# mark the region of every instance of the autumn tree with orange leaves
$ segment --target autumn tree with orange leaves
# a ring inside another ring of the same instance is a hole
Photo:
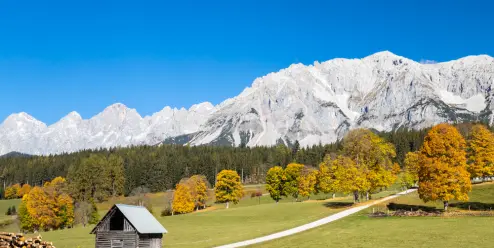
[[[17,198],[22,198],[22,197],[30,192],[31,188],[32,187],[28,184],[23,184],[19,191],[17,195],[19,197]]]
[[[484,178],[494,175],[494,134],[489,131],[485,126],[481,125],[476,125],[472,127],[471,136],[468,141],[467,156],[467,169],[471,175],[471,178],[477,178],[475,177]]]
[[[468,201],[468,193],[472,188],[470,178],[470,174],[467,170],[467,162],[465,149],[466,147],[466,142],[456,128],[448,124],[440,124],[433,127],[428,133],[424,140],[424,142],[419,154],[419,168],[418,172],[419,182],[419,188],[418,190],[419,196],[424,202],[433,201],[442,201],[444,205],[444,209],[448,210],[449,201],[453,200]]]
[[[4,197],[7,199],[14,199],[22,197],[23,196],[19,196],[20,192],[21,192],[21,188],[20,184],[15,184],[13,185],[8,187],[7,186],[5,190]]]

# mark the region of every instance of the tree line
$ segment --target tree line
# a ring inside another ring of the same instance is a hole
[[[74,153],[44,156],[18,157],[8,157],[0,158],[0,180],[4,183],[0,185],[0,197],[4,196],[5,187],[17,184],[24,185],[41,186],[46,182],[58,177],[70,178],[69,174],[77,173],[74,168],[85,166],[90,167],[87,163],[88,158],[98,163],[99,168],[114,167],[115,163],[123,166],[123,180],[117,180],[113,186],[115,191],[122,191],[125,196],[130,195],[133,190],[139,187],[148,188],[152,193],[172,189],[183,178],[187,178],[193,175],[204,175],[210,184],[214,184],[216,174],[223,169],[233,170],[237,172],[241,178],[242,183],[263,183],[268,169],[274,166],[284,166],[294,161],[301,164],[316,167],[323,161],[326,154],[337,153],[341,148],[342,141],[338,141],[332,144],[301,147],[296,141],[292,147],[281,145],[270,147],[252,147],[187,146],[175,145],[145,146],[137,146],[121,148],[86,150]],[[405,156],[408,151],[415,151],[421,144],[426,131],[422,130],[417,131],[401,129],[394,132],[384,133],[376,132],[377,135],[394,144],[396,148],[396,157],[392,160],[402,165]],[[106,184],[100,187],[104,191],[99,197],[103,198],[114,193],[108,191]],[[114,176],[111,172],[107,172],[108,177]],[[98,174],[93,171],[85,175]],[[91,171],[98,168],[85,168]]]
[[[278,201],[283,197],[291,196],[297,199],[299,195],[308,196],[321,192],[328,193],[352,193],[355,203],[363,198],[369,200],[371,194],[378,192],[390,186],[397,181],[406,188],[418,187],[419,196],[424,202],[433,201],[442,201],[446,211],[451,200],[468,201],[468,194],[472,188],[472,179],[478,178],[484,180],[494,178],[494,134],[485,126],[480,124],[456,125],[456,127],[449,124],[439,124],[427,131],[418,150],[407,152],[404,156],[403,167],[393,161],[396,156],[396,149],[394,145],[369,130],[363,129],[352,130],[342,140],[340,150],[326,156],[317,169],[301,164],[292,163],[285,167],[275,166],[268,170],[266,179],[267,189],[274,201]]]
[[[309,197],[320,192],[353,194],[354,202],[370,199],[371,195],[391,186],[397,179],[405,187],[419,186],[419,195],[425,202],[439,200],[443,201],[446,210],[450,200],[468,201],[468,193],[471,189],[471,179],[476,178],[486,179],[494,176],[494,134],[483,125],[474,125],[454,127],[448,124],[438,124],[427,132],[418,150],[405,153],[402,168],[396,161],[396,146],[381,136],[367,129],[356,129],[351,131],[339,142],[331,146],[338,149],[328,151],[317,167],[297,162],[296,159],[300,151],[310,151],[310,149],[301,149],[295,145],[291,150],[282,146],[275,147],[276,151],[282,150],[294,157],[286,166],[272,166],[266,173],[264,180],[271,198],[277,202],[283,197],[290,196],[297,200],[301,197]],[[60,176],[46,182],[41,186],[25,184],[14,184],[5,188],[5,198],[23,198],[18,212],[22,230],[27,231],[48,230],[69,227],[76,223],[84,224],[95,224],[99,220],[95,201],[104,201],[111,197],[124,195],[127,181],[125,160],[117,151],[94,153],[82,158],[78,164],[70,166],[67,175],[67,180]],[[212,188],[208,176],[196,174],[190,177],[182,177],[176,185],[170,203],[171,214],[182,214],[205,208],[209,197],[208,189]],[[214,178],[215,202],[226,203],[227,209],[230,202],[236,204],[244,196],[242,177],[236,170],[222,169]],[[131,195],[150,191],[141,185],[131,191]],[[459,130],[465,133],[465,139]]]
[[[291,196],[297,200],[299,196],[308,197],[312,194],[316,194],[320,192],[327,193],[339,193],[352,194],[355,202],[360,201],[364,196],[368,201],[371,194],[375,193],[392,185],[395,181],[400,170],[400,166],[392,161],[396,154],[394,145],[388,142],[381,137],[366,129],[357,129],[349,132],[342,141],[340,150],[332,154],[327,154],[317,169],[306,165],[294,163],[289,164],[284,168],[277,166],[273,167],[268,171],[266,179],[267,189],[274,200],[279,201],[281,197]]]

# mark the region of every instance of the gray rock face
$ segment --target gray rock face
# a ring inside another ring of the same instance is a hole
[[[219,105],[218,109],[202,127],[200,132],[192,139],[191,144],[195,145],[216,143],[237,145],[244,143],[250,146],[259,145],[273,145],[281,142],[289,144],[297,140],[303,145],[332,142],[341,137],[351,128],[363,127],[386,131],[401,127],[421,128],[442,122],[487,119],[492,123],[492,94],[491,89],[494,82],[494,58],[487,56],[471,56],[454,61],[436,64],[421,64],[388,52],[380,52],[362,59],[335,59],[322,63],[306,66],[299,64],[293,65],[276,73],[272,73],[255,80],[252,87],[248,88],[238,96]]]
[[[493,121],[493,111],[494,58],[484,55],[467,57],[453,61],[435,64],[422,64],[388,52],[382,52],[360,59],[335,59],[307,66],[298,64],[257,79],[239,95],[214,106],[210,103],[197,104],[188,109],[174,109],[167,107],[151,116],[141,117],[136,111],[121,104],[115,104],[106,108],[103,112],[87,120],[83,119],[74,111],[53,125],[48,126],[25,113],[12,114],[0,126],[0,155],[13,151],[31,154],[49,154],[74,151],[91,148],[123,146],[143,144],[174,143],[197,145],[207,144],[220,145],[273,145],[281,143],[290,144],[298,140],[303,146],[321,143],[328,143],[342,137],[350,129],[363,127],[386,131],[401,127],[422,128],[443,122],[477,120]]]

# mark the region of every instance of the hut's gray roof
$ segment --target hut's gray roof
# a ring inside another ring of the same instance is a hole
[[[121,204],[117,204],[115,205],[139,233],[143,234],[160,233],[167,233],[167,231],[145,207],[141,206],[137,206]]]
[[[121,204],[115,204],[110,210],[103,218],[94,228],[91,232],[92,234],[96,233],[99,225],[107,218],[111,217],[114,213],[116,208],[119,210],[135,229],[138,233],[143,234],[160,234],[167,233],[167,231],[155,218],[145,207],[141,206],[137,206]]]

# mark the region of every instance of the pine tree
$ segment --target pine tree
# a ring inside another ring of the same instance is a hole
[[[114,197],[119,195],[123,193],[124,185],[125,182],[123,160],[120,156],[111,153],[107,160],[107,164],[104,168],[106,179],[109,185],[107,186],[110,191],[110,195]]]

